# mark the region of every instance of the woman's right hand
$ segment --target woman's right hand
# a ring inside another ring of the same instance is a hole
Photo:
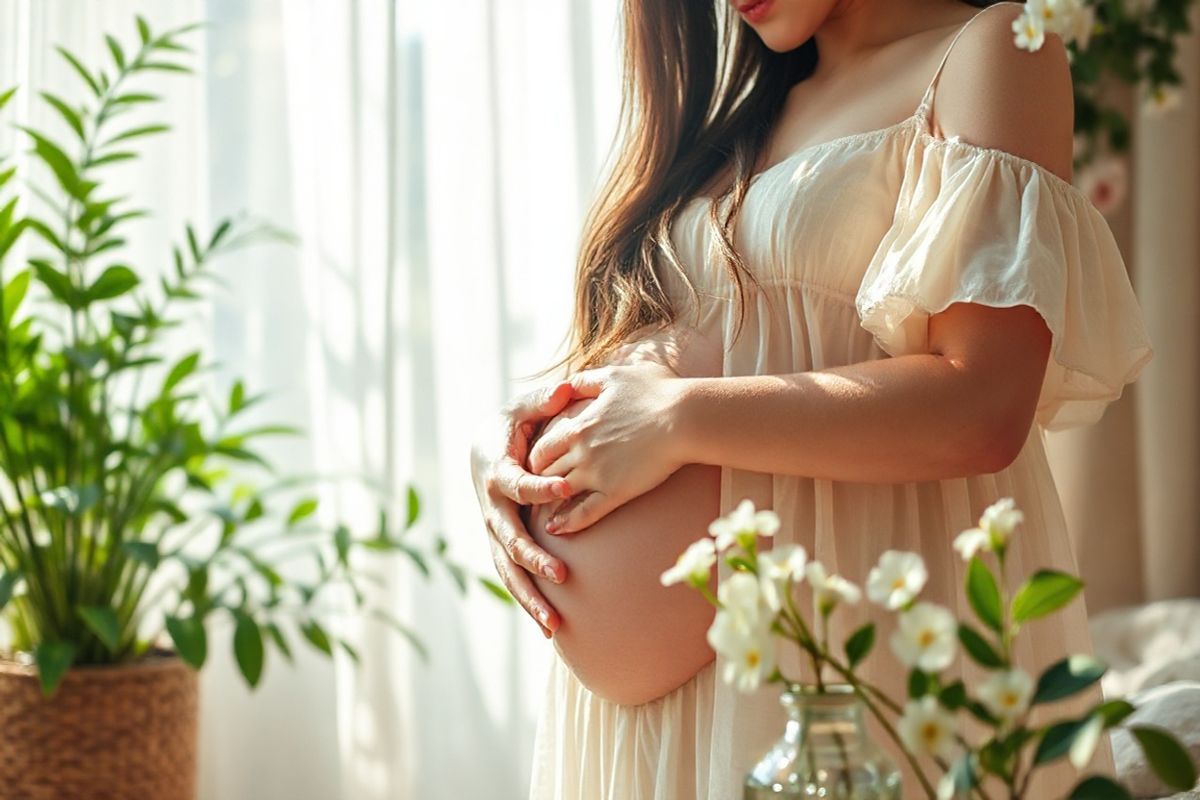
[[[561,623],[558,614],[535,586],[529,572],[535,572],[559,583],[566,578],[566,565],[534,543],[520,516],[520,506],[552,502],[569,496],[570,488],[562,477],[532,475],[525,467],[531,437],[536,424],[559,413],[572,399],[573,391],[569,383],[561,382],[533,390],[516,398],[501,409],[497,427],[483,434],[471,449],[471,469],[478,501],[489,536],[493,560],[498,574],[509,593],[542,628],[548,639]]]

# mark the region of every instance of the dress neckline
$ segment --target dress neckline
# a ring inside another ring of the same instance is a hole
[[[918,142],[925,146],[952,149],[957,148],[972,155],[992,157],[1006,162],[1019,169],[1027,169],[1036,173],[1052,187],[1081,201],[1094,208],[1090,198],[1085,191],[1038,162],[1002,149],[976,144],[963,139],[957,134],[946,138],[940,137],[933,133],[925,123],[927,106],[924,102],[914,112],[902,120],[883,127],[848,134],[801,148],[752,176],[749,180],[747,191],[753,188],[759,179],[774,173],[797,160],[823,150],[875,139],[885,141],[890,137],[911,128],[915,135],[914,144]],[[684,205],[684,209],[704,201],[711,202],[718,198],[708,195],[696,195]]]

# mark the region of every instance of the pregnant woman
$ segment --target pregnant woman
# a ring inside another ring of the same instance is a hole
[[[745,772],[781,732],[784,719],[774,684],[747,695],[724,683],[705,638],[712,611],[696,592],[658,582],[680,551],[744,498],[778,513],[783,523],[773,542],[798,544],[837,573],[861,583],[881,552],[891,548],[921,552],[931,571],[924,597],[970,615],[960,593],[965,569],[950,542],[998,498],[1013,497],[1026,516],[1008,552],[1012,580],[1039,568],[1076,569],[1064,518],[1044,450],[1044,431],[1093,423],[1153,356],[1120,253],[1103,216],[1071,182],[1073,109],[1067,46],[1053,33],[1033,52],[1014,45],[1020,3],[973,6],[949,0],[631,0],[624,5],[627,89],[621,154],[588,220],[578,265],[572,345],[561,380],[516,399],[503,409],[494,445],[481,441],[471,452],[475,483],[500,577],[555,644],[534,752],[532,800],[727,800],[738,797]],[[1085,609],[1078,600],[1062,613],[1029,626],[1014,657],[1031,674],[1067,653],[1090,652]],[[864,602],[837,619],[833,640],[873,618],[885,643],[895,622],[891,616]],[[884,647],[864,666],[867,679],[902,694],[905,676]],[[1044,773],[1030,797],[1063,797],[1074,780],[1066,764]],[[1101,746],[1090,770],[1111,770],[1111,754]],[[786,671],[811,678],[802,662],[784,660]],[[920,796],[907,772],[905,798]],[[977,678],[958,661],[949,672]]]

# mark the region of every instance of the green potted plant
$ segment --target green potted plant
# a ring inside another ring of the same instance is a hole
[[[187,303],[203,298],[202,283],[219,280],[210,265],[223,252],[280,233],[265,224],[225,219],[203,235],[189,225],[164,277],[151,281],[123,260],[126,230],[146,213],[106,189],[106,171],[137,157],[138,140],[167,131],[167,125],[136,119],[159,99],[136,85],[148,72],[188,72],[183,37],[193,26],[155,34],[139,16],[136,47],[106,36],[111,62],[92,70],[64,48],[58,51],[81,81],[81,105],[45,91],[40,95],[61,119],[68,141],[29,127],[21,128],[31,145],[30,175],[0,158],[0,606],[11,641],[0,661],[0,786],[22,798],[99,796],[189,798],[195,793],[196,670],[205,663],[212,635],[223,625],[241,673],[252,688],[260,681],[268,649],[287,659],[300,641],[329,656],[338,648],[357,660],[356,650],[329,627],[327,616],[340,606],[381,617],[421,648],[412,632],[366,599],[362,561],[369,552],[404,554],[426,578],[437,561],[464,591],[470,576],[447,556],[445,539],[419,545],[411,531],[419,515],[418,494],[410,487],[398,525],[381,509],[375,530],[359,535],[346,524],[318,525],[318,500],[301,492],[307,480],[279,476],[255,446],[263,436],[297,434],[291,426],[246,424],[247,410],[262,400],[238,380],[218,402],[203,392],[198,377],[206,365],[200,350],[169,359],[166,339]],[[501,599],[510,599],[493,581],[479,581]],[[0,93],[2,110],[16,88]]]

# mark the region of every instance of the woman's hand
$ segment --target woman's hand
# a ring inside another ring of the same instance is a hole
[[[565,565],[540,547],[532,540],[519,515],[519,505],[550,502],[570,495],[569,483],[557,477],[531,475],[524,467],[531,435],[535,424],[558,413],[571,400],[572,392],[566,381],[534,390],[519,397],[501,409],[499,429],[489,432],[471,449],[471,468],[478,501],[488,531],[495,568],[504,585],[521,606],[540,624],[546,637],[550,637],[560,622],[558,615],[535,586],[528,571],[535,571],[556,582],[562,582],[566,575]]]
[[[678,438],[678,412],[684,381],[673,369],[653,361],[626,366],[608,366],[580,372],[568,380],[574,398],[596,398],[571,419],[560,419],[543,431],[529,456],[530,471],[538,475],[564,477],[576,498],[559,510],[547,525],[548,533],[569,533],[588,527],[619,506],[659,485],[685,463]]]

